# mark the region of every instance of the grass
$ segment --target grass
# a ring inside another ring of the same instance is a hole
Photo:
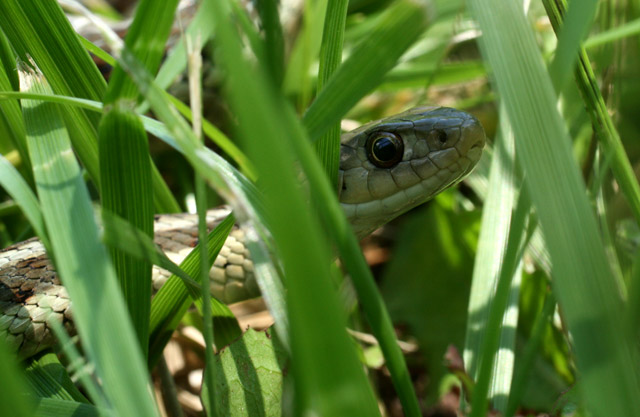
[[[281,26],[272,2],[259,3],[260,30],[233,0],[205,0],[185,31],[191,44],[180,44],[160,63],[177,2],[141,1],[126,41],[108,40],[115,72],[107,85],[55,1],[5,0],[0,3],[0,175],[2,205],[0,235],[3,247],[36,234],[44,241],[71,296],[82,350],[63,343],[62,359],[74,363],[66,371],[53,354],[33,359],[24,370],[0,340],[2,404],[23,415],[158,415],[158,405],[150,393],[150,373],[194,299],[207,346],[236,342],[230,354],[219,360],[206,351],[202,402],[207,415],[242,414],[228,405],[245,402],[249,415],[380,415],[379,402],[391,416],[399,402],[405,415],[429,415],[445,395],[459,395],[460,413],[483,417],[491,408],[511,417],[523,409],[554,415],[638,415],[638,252],[640,192],[634,170],[639,157],[637,109],[637,12],[631,5],[612,13],[615,2],[587,2],[573,9],[560,0],[532,4],[526,16],[517,2],[435,0],[427,7],[414,0],[389,2],[317,2],[307,8],[296,35]],[[480,165],[460,189],[449,190],[394,223],[395,237],[387,265],[370,270],[335,198],[338,124],[345,117],[366,121],[416,105],[439,103],[464,108],[481,118],[491,143]],[[148,247],[152,213],[183,211],[188,194],[195,194],[199,214],[215,200],[232,203],[236,217],[264,239],[248,241],[260,286],[275,323],[269,343],[254,334],[242,337],[229,308],[203,295],[198,288],[233,223],[231,217],[207,236],[201,227],[202,244],[178,267]],[[164,91],[183,70],[198,33],[205,56],[215,56],[218,97],[201,109],[194,94],[189,111]],[[175,275],[149,305],[149,263],[166,264]],[[200,119],[209,106],[229,109],[232,119],[215,127]],[[346,330],[346,326],[374,334],[378,344],[362,346]],[[105,235],[100,241],[91,208],[98,203],[105,214]],[[419,352],[404,356],[396,342],[396,337],[416,340]],[[230,162],[201,143],[201,130],[228,155]],[[171,150],[158,152],[147,141],[150,132]],[[250,378],[235,369],[240,359],[253,364]],[[233,384],[257,382],[257,390],[232,391]],[[389,376],[368,362],[378,354]],[[297,184],[302,171],[310,188],[307,195]],[[134,115],[149,108],[155,120]],[[343,268],[331,266],[337,253]]]

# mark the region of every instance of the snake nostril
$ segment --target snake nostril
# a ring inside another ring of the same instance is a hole
[[[448,136],[446,132],[440,129],[439,128],[436,132],[436,135],[438,140],[441,144],[445,144],[447,142],[448,138]]]

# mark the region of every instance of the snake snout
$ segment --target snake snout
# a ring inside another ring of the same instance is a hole
[[[469,118],[462,124],[460,139],[455,147],[460,155],[466,157],[475,163],[480,159],[486,140],[485,132],[479,120],[469,114]]]

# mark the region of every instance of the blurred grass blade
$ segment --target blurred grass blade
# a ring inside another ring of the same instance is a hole
[[[311,139],[315,140],[323,134],[332,126],[339,122],[349,109],[381,82],[385,74],[394,67],[401,56],[418,38],[427,27],[428,19],[425,8],[421,7],[416,0],[395,1],[385,12],[376,27],[362,43],[356,47],[352,54],[338,69],[305,113],[303,120]]]
[[[116,278],[105,249],[100,243],[88,193],[82,178],[57,106],[45,102],[22,100],[29,150],[34,168],[34,176],[57,270],[74,304],[75,324],[87,353],[95,365],[96,373],[103,383],[105,391],[114,409],[119,413],[152,416],[157,415],[157,410],[150,395],[147,375],[138,344],[126,312],[126,308],[116,282]],[[41,73],[21,63],[20,67],[21,89],[44,94],[52,94],[51,89]],[[122,366],[123,357],[127,359],[127,366]]]
[[[562,27],[558,36],[558,44],[556,48],[555,55],[549,67],[549,72],[556,91],[561,91],[568,80],[574,68],[579,55],[580,43],[588,32],[596,12],[598,4],[598,0],[576,0],[570,2],[571,8],[566,12],[565,23]],[[563,4],[565,0],[551,0],[557,2],[557,4]]]
[[[0,4],[0,27],[21,59],[31,56],[39,66],[56,94],[102,101],[106,88],[106,83],[87,52],[82,46],[77,35],[57,3],[53,1],[25,0],[2,0]],[[74,107],[64,107],[63,112],[74,149],[96,185],[99,186],[97,131],[100,115],[89,113]],[[180,211],[178,205],[154,165],[153,174],[154,203],[157,211],[167,213]]]
[[[228,92],[230,101],[239,120],[239,126],[251,155],[255,155],[256,166],[265,187],[279,193],[265,193],[265,200],[270,213],[271,229],[280,252],[287,278],[289,314],[292,329],[290,333],[296,393],[296,411],[300,414],[313,410],[320,415],[378,415],[373,396],[344,329],[345,319],[340,313],[336,296],[329,286],[329,252],[326,244],[319,239],[319,225],[308,216],[309,211],[295,182],[290,149],[286,148],[280,138],[300,131],[291,131],[288,120],[282,114],[288,107],[272,95],[264,74],[253,74],[240,56],[239,41],[228,20],[229,11],[227,3],[212,2],[217,6],[212,16],[217,28],[218,47],[229,78]],[[316,323],[317,328],[311,330],[307,323]],[[298,233],[305,230],[305,239],[300,239]],[[338,389],[343,395],[334,396]],[[320,335],[332,334],[329,339]]]
[[[258,0],[257,7],[264,33],[264,60],[274,85],[278,87],[281,85],[284,75],[284,42],[283,31],[278,10],[278,2],[267,0]]]
[[[311,98],[313,87],[311,80],[310,69],[314,62],[314,59],[320,50],[323,30],[323,19],[318,19],[317,16],[325,16],[328,0],[320,0],[308,3],[308,7],[303,10],[303,25],[292,47],[287,64],[283,88],[286,95],[298,95],[297,108],[300,112],[307,106]]]
[[[583,45],[584,49],[590,49],[605,45],[605,44],[614,42],[621,39],[635,35],[640,34],[640,18],[639,18],[609,30],[593,35],[586,39]]]
[[[323,40],[321,45],[318,82],[317,90],[321,91],[323,87],[331,77],[342,61],[342,55],[346,15],[348,4],[348,0],[340,0],[336,1],[330,1],[327,6],[323,34]],[[341,131],[340,124],[338,120],[315,144],[321,162],[331,183],[336,189],[338,185],[338,174],[340,155],[340,135]]]
[[[15,355],[11,354],[5,343],[4,337],[0,342],[0,376],[0,403],[5,411],[9,409],[13,416],[20,417],[32,417],[35,407],[33,403],[34,396],[32,391],[28,389],[24,374],[20,368],[18,359]]]
[[[156,78],[156,82],[158,86],[164,89],[168,88],[175,79],[185,70],[187,63],[187,58],[184,42],[178,42],[167,57],[163,62]],[[201,38],[203,46],[210,39],[213,33],[213,27],[208,20],[208,14],[209,12],[207,4],[201,4],[195,16],[191,21],[185,32],[185,36],[194,36],[198,33]]]
[[[636,402],[640,392],[636,371],[638,364],[635,349],[621,319],[623,315],[619,290],[608,264],[598,227],[586,197],[585,187],[571,153],[569,137],[556,108],[557,100],[530,28],[519,4],[494,0],[468,0],[469,5],[483,33],[482,52],[493,70],[495,83],[500,93],[514,130],[518,155],[526,175],[530,194],[539,218],[552,261],[554,295],[558,300],[573,341],[573,350],[582,380],[582,390],[586,408],[595,416],[626,415],[640,415],[640,403]]]

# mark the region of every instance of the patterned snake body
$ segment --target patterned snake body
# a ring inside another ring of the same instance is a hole
[[[479,122],[471,115],[454,109],[438,107],[423,107],[414,109],[385,119],[369,123],[342,136],[339,181],[339,197],[348,219],[359,237],[363,237],[383,224],[412,208],[424,202],[461,179],[470,172],[480,158],[485,141],[485,134]],[[28,357],[56,343],[48,323],[55,321],[63,324],[69,333],[73,333],[71,301],[41,243],[35,238],[14,245],[0,252],[0,337],[22,357]],[[244,232],[236,225],[227,239],[210,272],[212,295],[227,304],[259,296],[259,291],[253,272],[253,266],[243,240]],[[173,262],[179,264],[197,243],[197,216],[192,214],[172,214],[155,216],[155,242]],[[208,227],[213,228],[231,212],[227,206],[207,212]],[[170,276],[169,271],[153,266],[153,287],[157,291]]]

